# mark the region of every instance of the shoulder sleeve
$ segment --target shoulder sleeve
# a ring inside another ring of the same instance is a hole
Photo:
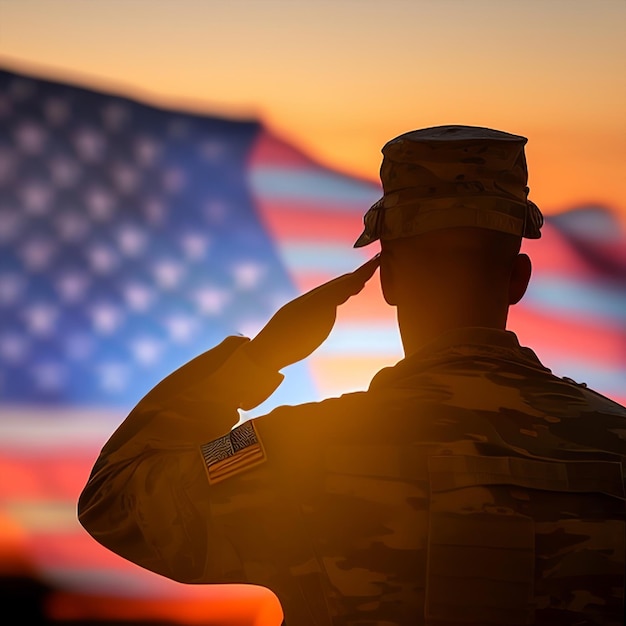
[[[244,349],[249,340],[242,337],[230,337],[216,347],[183,366],[161,382],[142,399],[103,447],[78,502],[78,520],[96,540],[114,552],[142,566],[174,579],[187,582],[221,582],[229,578],[232,567],[224,564],[222,556],[229,549],[220,538],[210,520],[207,474],[200,453],[200,446],[224,436],[239,419],[238,408],[250,408],[270,395],[282,380],[282,374],[264,370],[247,358]]]

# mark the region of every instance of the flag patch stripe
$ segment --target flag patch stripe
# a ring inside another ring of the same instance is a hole
[[[209,483],[214,484],[247,470],[265,461],[266,455],[254,424],[251,420],[234,429],[226,435],[215,440],[202,445],[200,449],[207,471]]]

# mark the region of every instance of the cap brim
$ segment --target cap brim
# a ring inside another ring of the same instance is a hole
[[[352,247],[357,248],[363,247],[372,243],[376,240],[369,235],[365,230],[356,241]]]
[[[523,236],[530,239],[538,239],[542,237],[541,229],[544,222],[544,218],[542,213],[538,206],[534,202],[527,200],[528,211],[526,221],[524,227],[524,231]]]

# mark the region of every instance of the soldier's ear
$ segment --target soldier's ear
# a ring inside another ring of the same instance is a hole
[[[523,297],[527,289],[530,279],[532,271],[532,264],[528,255],[523,253],[518,255],[514,260],[509,287],[509,305],[517,304]]]

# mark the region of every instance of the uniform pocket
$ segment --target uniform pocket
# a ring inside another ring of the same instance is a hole
[[[552,524],[566,526],[571,520],[560,521],[560,516],[573,515],[564,504],[572,501],[581,502],[608,498],[614,501],[624,499],[621,463],[592,460],[584,461],[550,461],[513,457],[454,456],[432,456],[428,463],[431,498],[429,524],[426,602],[426,623],[435,625],[460,624],[518,625],[535,623],[537,609],[551,599],[541,599],[539,605],[535,587],[537,550],[537,508],[549,509],[539,523],[549,519]]]

